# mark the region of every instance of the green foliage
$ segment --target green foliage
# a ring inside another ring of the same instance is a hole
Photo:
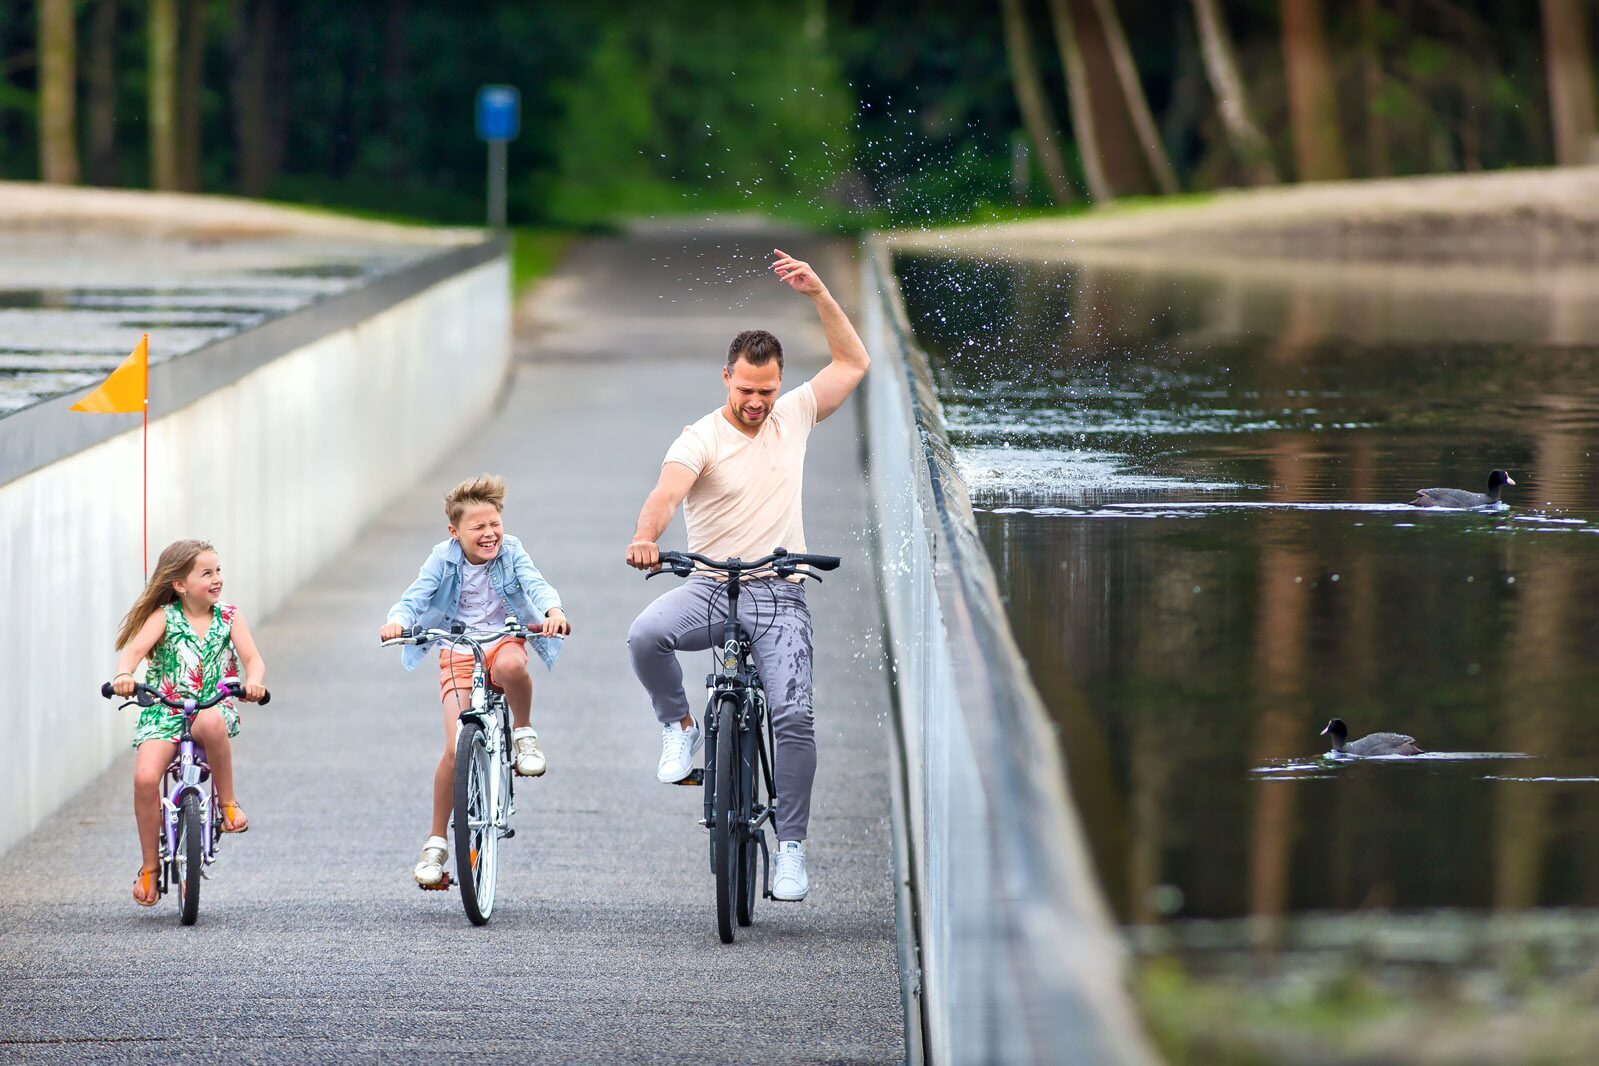
[[[531,283],[553,271],[574,236],[571,232],[527,227],[516,227],[511,231],[513,290],[519,294]]]
[[[756,209],[829,226],[928,225],[1011,216],[1041,209],[1049,200],[1035,173],[1018,206],[1010,172],[1010,139],[1020,128],[999,15],[993,0],[758,0],[710,6],[679,0],[617,0],[607,4],[497,3],[490,0],[400,0],[378,7],[337,0],[207,0],[207,53],[201,101],[202,185],[208,191],[231,191],[239,184],[239,73],[255,5],[268,4],[275,20],[268,57],[269,119],[260,133],[282,160],[268,181],[269,196],[343,208],[365,208],[467,225],[483,219],[486,152],[472,129],[473,95],[480,84],[504,81],[522,90],[523,132],[509,147],[511,219],[517,223],[594,227],[627,215]],[[1357,174],[1548,163],[1551,150],[1539,5],[1477,0],[1386,0],[1364,21],[1361,4],[1324,4],[1343,134]],[[1189,3],[1118,0],[1116,6],[1162,138],[1185,187],[1207,188],[1237,180],[1237,168],[1203,75]],[[0,172],[11,178],[37,175],[34,3],[0,4]],[[1275,154],[1286,159],[1290,138],[1277,0],[1229,0],[1224,4],[1248,91]],[[115,49],[117,172],[124,185],[148,185],[146,7],[122,0]],[[1062,133],[1068,169],[1078,173],[1058,45],[1044,0],[1023,0],[1036,61]],[[100,0],[79,0],[79,67],[88,62],[89,30]]]
[[[749,6],[706,19],[697,6],[667,3],[667,17],[624,21],[606,28],[582,70],[555,90],[566,116],[555,132],[557,166],[544,208],[552,219],[582,226],[621,214],[681,211],[707,202],[754,208],[824,199],[830,181],[854,162],[853,103],[841,80],[837,64],[819,40],[807,40],[806,16],[790,6]]]

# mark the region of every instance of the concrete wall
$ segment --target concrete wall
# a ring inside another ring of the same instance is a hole
[[[913,344],[885,247],[867,243],[861,331],[875,363],[866,383],[869,473],[904,772],[905,856],[918,949],[903,983],[920,1017],[927,1060],[939,1063],[1014,1062],[1137,1063],[1152,1057],[1123,987],[1123,949],[1092,875],[1091,862],[1069,797],[1056,737],[1017,650],[949,448],[925,357]]]
[[[492,245],[452,251],[365,288],[151,369],[150,557],[175,538],[197,537],[212,541],[222,558],[227,600],[239,604],[247,619],[261,619],[319,567],[349,549],[362,525],[430,465],[493,405],[510,368],[510,285],[504,250]],[[0,420],[6,482],[0,485],[0,585],[7,614],[0,626],[0,677],[7,689],[0,710],[0,853],[5,850],[128,747],[135,715],[99,698],[97,687],[111,676],[116,625],[142,587],[140,511],[141,438],[138,417],[66,413],[72,395]],[[29,458],[45,464],[21,474],[16,467]]]

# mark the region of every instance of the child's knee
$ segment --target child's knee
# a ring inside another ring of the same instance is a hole
[[[491,678],[493,683],[503,688],[507,682],[514,684],[530,682],[531,678],[528,662],[525,656],[514,656],[502,655],[496,660]]]
[[[227,726],[221,714],[214,707],[201,712],[195,717],[191,733],[204,744],[211,745],[227,743]]]
[[[152,798],[157,792],[165,768],[144,767],[140,766],[135,769],[134,778],[134,789],[135,795],[141,798]]]

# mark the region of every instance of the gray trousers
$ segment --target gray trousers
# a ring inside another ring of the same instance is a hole
[[[811,620],[802,585],[777,579],[747,581],[740,591],[739,620],[753,637],[752,654],[766,693],[774,734],[774,773],[779,805],[774,820],[779,841],[805,840],[816,762],[812,698],[812,655]],[[696,576],[656,599],[635,620],[627,638],[635,673],[650,695],[657,718],[662,724],[677,723],[690,713],[677,651],[705,651],[716,641],[727,612],[725,586],[709,578]],[[706,671],[713,666],[707,656]]]

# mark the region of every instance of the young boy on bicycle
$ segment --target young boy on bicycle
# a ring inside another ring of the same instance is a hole
[[[502,477],[484,474],[456,485],[444,498],[449,538],[435,546],[412,584],[390,610],[379,634],[384,641],[400,636],[406,627],[448,628],[459,623],[467,631],[500,628],[511,616],[533,629],[542,623],[544,636],[533,638],[534,651],[552,668],[560,648],[557,639],[571,632],[557,592],[542,576],[516,537],[506,534],[502,525],[506,487]],[[442,645],[439,652],[441,701],[444,721],[444,749],[434,777],[432,826],[413,876],[423,888],[443,885],[449,844],[445,837],[453,803],[456,726],[459,714],[470,706],[474,656],[470,651]],[[505,637],[485,647],[485,667],[491,684],[504,691],[513,719],[512,739],[516,774],[533,778],[546,772],[546,760],[530,722],[532,683],[525,640]],[[427,645],[404,646],[401,663],[411,671],[426,657]]]

